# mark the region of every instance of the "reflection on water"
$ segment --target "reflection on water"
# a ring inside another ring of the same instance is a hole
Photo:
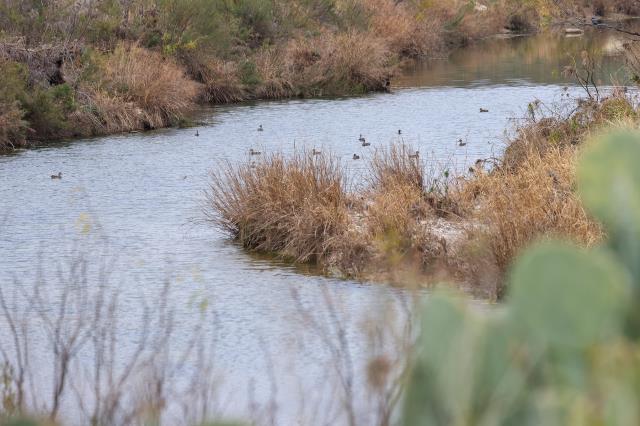
[[[266,102],[219,107],[205,110],[197,139],[193,129],[176,129],[75,141],[0,157],[0,277],[2,288],[15,290],[38,279],[40,269],[44,278],[56,283],[57,272],[82,252],[99,265],[107,248],[112,281],[123,284],[125,296],[133,300],[156,293],[168,278],[175,283],[174,300],[183,310],[178,327],[193,328],[189,313],[198,314],[190,302],[194,297],[210,299],[217,312],[216,365],[226,378],[219,392],[231,394],[228,412],[241,415],[247,411],[247,388],[254,377],[255,399],[268,400],[270,389],[262,357],[264,340],[268,342],[277,373],[280,424],[291,424],[300,406],[300,389],[307,389],[313,405],[322,400],[313,387],[319,382],[335,379],[331,356],[321,337],[305,331],[292,293],[324,323],[336,322],[323,303],[325,291],[340,303],[338,319],[346,330],[355,371],[364,371],[368,345],[362,321],[373,324],[387,305],[401,311],[402,291],[381,286],[316,276],[312,268],[298,268],[261,256],[249,256],[203,220],[203,191],[207,188],[209,170],[221,161],[247,161],[249,149],[290,152],[303,146],[337,153],[356,183],[375,147],[398,139],[397,130],[402,129],[402,140],[414,145],[441,167],[464,169],[476,159],[500,154],[505,129],[525,110],[527,103],[536,98],[550,104],[563,100],[563,86],[571,83],[559,75],[567,52],[577,52],[586,47],[606,53],[613,43],[608,35],[589,34],[582,37],[547,36],[489,41],[452,55],[451,60],[425,63],[398,79],[394,93],[351,98]],[[603,55],[603,68],[608,76],[620,76],[621,59]],[[363,133],[374,146],[362,149],[356,138]],[[6,325],[0,318],[0,338],[6,343]],[[48,176],[61,171],[64,179],[55,182]],[[573,85],[568,91],[572,99],[581,94]],[[469,143],[463,148],[456,146],[460,137]],[[364,157],[362,161],[351,161],[354,152]],[[479,114],[479,108],[489,108],[489,113]],[[260,123],[266,131],[255,131]]]
[[[545,33],[529,37],[497,38],[488,39],[470,48],[454,52],[448,60],[439,60],[427,61],[412,67],[395,83],[400,87],[423,87],[444,86],[467,87],[492,85],[553,84],[565,85],[574,83],[572,79],[562,75],[562,68],[573,63],[573,59],[580,62],[580,53],[585,50],[596,56],[601,58],[598,74],[599,82],[603,85],[628,83],[630,77],[624,68],[624,61],[620,54],[624,40],[623,36],[610,31],[587,28],[586,32],[578,37],[565,35],[561,32]]]

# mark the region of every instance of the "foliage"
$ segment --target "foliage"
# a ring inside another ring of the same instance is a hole
[[[0,75],[2,75],[2,79],[0,79],[0,151],[20,146],[25,142],[27,124],[24,120],[24,111],[19,101],[24,94],[26,83],[26,74],[24,68],[14,62],[4,61],[0,60]]]
[[[245,247],[252,250],[267,252],[275,252],[300,262],[314,261],[323,262],[333,250],[345,230],[346,218],[344,180],[341,167],[336,158],[329,156],[318,156],[303,151],[288,159],[280,154],[271,154],[260,160],[235,167],[228,164],[222,165],[219,170],[213,173],[208,198],[211,209],[208,213],[211,220],[234,237]]]
[[[403,2],[388,0],[97,0],[79,2],[74,0],[0,0],[0,55],[25,66],[28,77],[25,95],[17,102],[0,92],[1,123],[15,123],[3,131],[1,147],[23,146],[26,139],[42,141],[72,136],[102,134],[106,132],[137,130],[184,122],[185,104],[167,111],[168,96],[153,96],[143,103],[105,85],[104,71],[120,60],[123,45],[136,45],[140,56],[161,57],[185,72],[169,72],[167,77],[176,77],[175,85],[191,79],[186,90],[189,99],[212,103],[233,102],[245,100],[354,94],[386,90],[402,59],[442,55],[446,49],[495,33],[519,16],[521,26],[534,27],[545,0],[500,0],[487,2],[490,12],[478,12],[468,0],[416,0]],[[194,83],[201,83],[195,97],[190,96]],[[138,117],[137,108],[142,108],[143,118]],[[167,78],[162,78],[162,85],[168,88]],[[66,88],[54,89],[59,84]]]
[[[606,244],[594,249],[580,249],[565,243],[542,243],[529,250],[517,260],[512,270],[510,292],[504,306],[481,312],[470,307],[458,298],[442,294],[431,297],[426,304],[422,318],[422,332],[418,342],[405,402],[403,421],[405,425],[469,424],[637,424],[640,418],[637,402],[640,397],[640,349],[638,342],[640,299],[640,271],[637,263],[640,253],[640,177],[633,159],[640,157],[640,134],[627,132],[606,135],[593,142],[580,161],[578,171],[579,191],[587,208],[605,224],[610,235]]]

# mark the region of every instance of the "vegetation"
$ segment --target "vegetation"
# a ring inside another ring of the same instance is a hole
[[[483,4],[458,0],[416,0],[401,2],[390,0],[214,0],[95,0],[79,3],[71,0],[31,1],[3,0],[0,4],[0,66],[7,78],[1,83],[11,89],[0,87],[0,148],[6,150],[25,145],[27,141],[40,141],[173,125],[186,120],[195,102],[219,103],[255,99],[353,94],[376,90],[387,90],[390,79],[404,60],[427,56],[442,56],[449,49],[504,30],[529,31],[557,18],[582,14],[583,2],[536,0],[493,0]],[[616,3],[603,6],[606,11],[620,10]]]
[[[377,150],[370,164],[369,178],[364,186],[349,186],[336,159],[329,154],[297,153],[291,161],[278,155],[251,165],[224,165],[213,175],[210,199],[210,219],[223,227],[248,249],[278,253],[299,262],[316,261],[328,272],[361,278],[390,280],[409,285],[448,279],[493,298],[503,298],[508,267],[524,248],[539,238],[561,238],[589,248],[608,238],[603,226],[589,214],[576,190],[576,163],[588,138],[610,126],[635,127],[638,113],[632,101],[621,92],[602,99],[581,100],[578,107],[566,116],[560,113],[540,117],[540,104],[530,104],[530,117],[518,130],[500,159],[479,160],[466,175],[454,177],[448,169],[430,167],[428,158],[414,156],[415,148],[400,144]],[[281,185],[280,176],[285,176],[286,185]]]
[[[640,222],[639,173],[632,160],[640,154],[640,135],[636,133],[618,132],[592,144],[579,162],[578,171],[579,193],[586,206],[605,226],[610,237],[607,243],[590,251],[563,243],[544,243],[528,250],[517,260],[510,276],[511,283],[505,304],[499,309],[481,313],[466,306],[460,298],[442,295],[430,298],[424,309],[421,335],[418,342],[405,400],[403,423],[409,425],[466,424],[635,424],[640,418],[636,402],[638,398],[638,311],[640,278],[637,265]]]

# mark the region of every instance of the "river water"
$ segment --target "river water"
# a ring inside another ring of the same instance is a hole
[[[209,172],[222,161],[247,161],[250,147],[265,152],[312,148],[340,155],[355,180],[363,172],[365,161],[351,161],[354,152],[368,159],[374,148],[402,138],[443,167],[463,169],[477,159],[498,155],[514,119],[525,115],[527,104],[537,98],[550,107],[581,95],[581,90],[560,74],[569,57],[588,47],[603,58],[602,83],[625,82],[621,59],[614,55],[619,44],[612,35],[598,34],[574,38],[557,35],[491,40],[453,54],[449,60],[430,61],[408,70],[394,82],[393,93],[329,99],[259,102],[217,107],[201,111],[199,128],[173,129],[71,141],[0,157],[0,280],[3,290],[10,293],[43,279],[55,287],[79,255],[88,261],[88,283],[101,280],[97,265],[108,258],[109,282],[119,287],[128,302],[120,315],[128,330],[120,343],[127,346],[127,333],[136,334],[136,301],[152,297],[167,281],[172,283],[172,302],[178,306],[177,330],[190,330],[203,300],[215,313],[215,366],[222,379],[218,392],[225,397],[224,414],[244,417],[253,398],[262,404],[273,398],[274,381],[277,385],[277,424],[316,423],[315,410],[340,412],[340,408],[318,408],[329,401],[327,383],[334,383],[336,367],[326,341],[304,321],[300,309],[306,309],[331,330],[336,321],[344,331],[356,376],[362,376],[371,351],[370,326],[390,312],[403,319],[408,295],[387,286],[317,276],[301,268],[248,254],[203,220],[203,191],[207,188]],[[8,347],[7,322],[0,318],[0,336]],[[361,133],[372,143],[372,148],[362,148],[357,141]],[[367,403],[360,404],[361,418],[368,424]],[[365,389],[355,391],[361,401],[368,401]],[[63,173],[62,180],[50,180],[50,174]],[[336,413],[335,423],[342,423],[346,417]],[[456,146],[460,138],[468,143],[463,148]],[[338,307],[328,310],[328,298]],[[33,343],[46,351],[46,342]],[[265,131],[255,131],[261,123]]]

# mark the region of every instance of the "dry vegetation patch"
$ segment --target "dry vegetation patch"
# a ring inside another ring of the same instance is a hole
[[[316,261],[327,270],[366,279],[376,278],[408,285],[423,285],[443,280],[452,280],[477,293],[499,299],[504,293],[505,277],[511,262],[527,246],[540,238],[562,238],[586,247],[595,245],[607,238],[602,228],[585,210],[575,190],[575,168],[584,141],[606,125],[635,126],[636,109],[628,99],[613,96],[595,104],[584,104],[570,117],[536,120],[525,123],[507,149],[503,160],[486,171],[479,163],[467,176],[454,178],[435,170],[409,146],[397,144],[376,151],[369,165],[368,179],[354,190],[346,193],[343,170],[333,156],[296,154],[292,157],[272,155],[254,165],[228,166],[215,173],[209,194],[210,218],[249,249],[279,253],[300,262]],[[611,121],[622,115],[623,121]]]
[[[120,44],[107,60],[104,69],[104,80],[101,85],[107,92],[120,98],[126,103],[131,103],[140,109],[136,113],[140,115],[146,127],[153,128],[161,127],[177,122],[188,114],[194,106],[194,102],[199,90],[199,85],[187,78],[184,72],[173,60],[163,57],[159,54],[134,45]]]
[[[238,166],[224,165],[212,173],[212,181],[207,196],[212,209],[209,213],[209,218],[232,235],[245,247],[252,250],[279,253],[298,262],[323,262],[342,237],[347,228],[347,214],[343,172],[340,165],[335,158],[328,156],[315,156],[309,153],[297,153],[291,157],[273,153],[256,162]]]

